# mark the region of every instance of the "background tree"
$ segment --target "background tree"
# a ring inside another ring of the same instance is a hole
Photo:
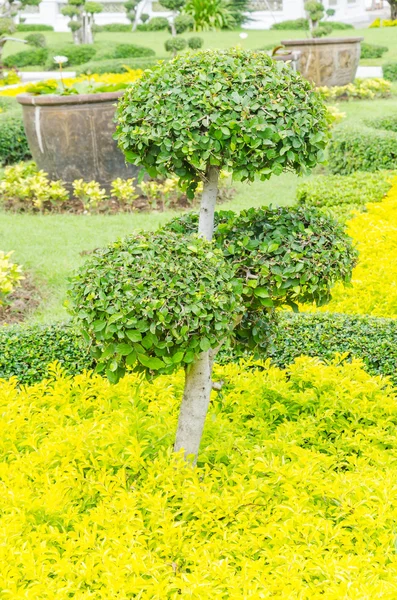
[[[204,182],[198,224],[198,235],[211,242],[214,228],[214,215],[220,168],[232,171],[236,179],[253,181],[256,176],[266,179],[287,169],[303,173],[323,160],[328,131],[327,111],[320,97],[305,80],[286,65],[273,62],[266,54],[233,49],[226,51],[209,51],[180,56],[145,73],[137,83],[132,84],[119,104],[117,134],[120,147],[130,162],[143,166],[152,177],[176,175],[189,197],[193,197],[199,181]],[[251,311],[256,301],[261,308],[269,305],[269,294],[249,265],[260,249],[264,257],[278,248],[268,246],[266,238],[256,240],[264,230],[263,217],[257,223],[255,214],[245,222],[236,221],[233,227],[251,227],[255,239],[241,238],[246,265],[244,279],[238,274],[236,265],[225,260],[217,265],[219,279],[204,269],[204,262],[195,266],[203,275],[191,277],[191,270],[175,261],[183,248],[192,259],[198,252],[207,252],[207,261],[212,261],[213,247],[198,246],[196,237],[183,237],[172,243],[152,234],[144,239],[140,257],[134,244],[131,248],[120,242],[115,255],[105,258],[101,268],[94,262],[86,266],[74,288],[75,312],[82,322],[86,337],[93,343],[95,355],[100,365],[114,380],[123,375],[126,365],[154,374],[185,366],[186,379],[175,445],[176,450],[183,448],[187,455],[197,455],[209,401],[212,383],[212,365],[217,349],[242,319],[240,303],[246,303],[246,312]],[[331,271],[325,266],[348,246],[338,228],[323,263],[318,247],[313,254],[326,285],[344,274],[344,269]],[[144,278],[135,283],[135,272],[146,264],[154,264],[160,262],[153,280]],[[298,243],[290,252],[291,274],[299,272],[302,249]],[[302,221],[296,224],[297,229],[306,230],[306,240],[314,239],[312,229]],[[190,331],[193,335],[188,347],[178,345],[178,335],[190,337]],[[147,319],[142,335],[137,311]],[[116,271],[118,280],[109,282],[106,273]],[[171,287],[167,284],[169,268],[175,277]],[[153,259],[153,243],[156,247],[162,244]],[[275,284],[277,289],[278,277],[275,268]],[[193,280],[192,288],[185,288]]]
[[[87,2],[84,0],[68,0],[68,4],[62,8],[62,14],[71,18],[68,25],[72,32],[74,42],[76,45],[83,44],[92,44],[94,40],[93,35],[94,15],[102,12],[103,8],[101,4],[94,2]]]
[[[397,0],[387,0],[390,6],[391,15],[391,19],[393,20],[397,20]]]
[[[163,7],[169,10],[172,14],[170,22],[172,36],[176,36],[177,34],[174,22],[179,13],[184,6],[186,0],[162,0],[161,3]]]
[[[230,2],[227,0],[187,0],[185,8],[185,12],[194,18],[195,26],[195,31],[206,31],[227,29],[231,29],[236,26],[235,17]]]

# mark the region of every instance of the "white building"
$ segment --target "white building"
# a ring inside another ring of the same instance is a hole
[[[245,28],[256,29],[269,29],[273,23],[289,19],[296,19],[305,16],[304,5],[305,0],[252,0],[253,11],[250,15],[250,19]],[[336,13],[333,19],[353,24],[361,24],[370,23],[371,19],[368,9],[381,7],[382,0],[323,0],[325,7],[334,9]],[[42,0],[38,6],[27,6],[23,16],[28,24],[45,24],[53,26],[56,31],[68,31],[67,23],[69,18],[62,16],[61,9],[67,0]],[[125,13],[123,0],[115,0],[109,1],[103,0],[104,11],[96,16],[94,21],[99,25],[110,23],[128,23]],[[152,0],[142,0],[140,8],[142,12],[155,16],[169,16],[165,13],[159,11],[159,2]]]

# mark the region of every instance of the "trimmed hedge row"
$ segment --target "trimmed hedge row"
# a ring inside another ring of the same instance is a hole
[[[347,353],[351,356],[361,358],[370,374],[390,376],[397,385],[397,320],[355,315],[348,315],[325,313],[302,313],[298,314],[283,312],[274,328],[273,335],[262,351],[263,358],[270,357],[277,365],[282,367],[289,364],[302,354],[330,361],[338,353]],[[70,325],[58,324],[49,326],[11,327],[0,329],[0,378],[17,377],[20,383],[30,384],[39,381],[48,375],[48,364],[56,360],[72,375],[93,367],[93,363],[81,337]]]
[[[349,175],[357,171],[363,171],[374,172],[380,170],[393,170],[397,168],[397,133],[390,131],[368,127],[357,127],[353,128],[342,128],[336,131],[333,136],[328,148],[328,164],[330,172],[334,174]]]

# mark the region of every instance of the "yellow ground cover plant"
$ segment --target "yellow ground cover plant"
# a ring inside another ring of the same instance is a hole
[[[5,600],[180,600],[248,599],[305,600],[393,600],[397,597],[396,504],[397,456],[397,404],[394,390],[382,379],[368,376],[357,362],[343,364],[324,365],[314,359],[301,358],[285,372],[263,363],[217,367],[216,376],[227,381],[221,393],[213,396],[197,468],[193,469],[171,452],[183,382],[182,372],[147,383],[132,373],[113,386],[98,375],[66,376],[54,365],[53,378],[19,390],[16,381],[0,381],[0,597]]]
[[[348,232],[357,244],[357,248],[359,252],[359,262],[353,272],[352,287],[348,288],[336,285],[333,291],[333,300],[325,307],[313,310],[354,314],[367,314],[384,317],[397,317],[397,181],[396,179],[393,186],[385,198],[381,203],[372,203],[367,205],[367,212],[357,215],[348,222]]]

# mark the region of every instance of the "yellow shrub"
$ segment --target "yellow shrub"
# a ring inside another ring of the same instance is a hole
[[[314,359],[300,359],[287,372],[259,364],[257,370],[232,364],[218,369],[217,374],[228,382],[219,396],[214,395],[206,426],[198,468],[187,467],[170,451],[182,389],[183,373],[157,379],[152,385],[131,374],[114,387],[99,376],[82,375],[71,378],[58,373],[53,379],[19,391],[14,382],[0,382],[0,597],[9,600],[97,600],[260,599],[394,600],[397,596],[397,555],[396,550],[397,404],[393,391],[380,379],[369,377],[358,364],[323,366]]]
[[[12,262],[11,259],[12,252],[6,253],[4,251],[0,251],[0,307],[4,304],[8,295],[14,291],[15,287],[19,284],[21,279],[23,279],[22,268],[18,265]]]
[[[367,314],[386,317],[397,317],[397,181],[382,203],[367,204],[367,212],[358,215],[348,222],[348,232],[357,243],[357,247],[359,251],[359,262],[353,273],[352,287],[348,288],[337,285],[333,292],[333,299],[330,303],[318,310],[354,314]]]

